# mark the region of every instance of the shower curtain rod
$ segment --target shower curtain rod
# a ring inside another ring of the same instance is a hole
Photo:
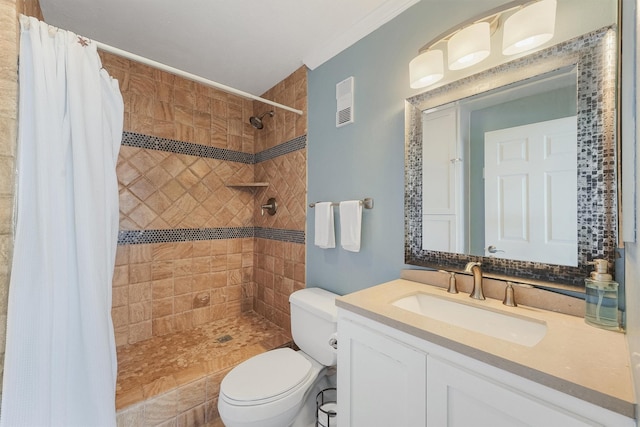
[[[133,60],[185,78],[209,86],[217,88],[226,92],[274,106],[283,109],[302,115],[303,111],[266,99],[260,97],[240,90],[199,76],[138,55],[109,45],[93,40],[97,47],[107,52]]]

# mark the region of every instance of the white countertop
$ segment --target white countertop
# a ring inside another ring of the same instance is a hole
[[[449,294],[442,288],[408,280],[399,279],[340,297],[335,301],[337,306],[489,364],[626,416],[635,419],[635,403],[627,344],[623,333],[603,330],[587,325],[583,318],[521,305],[514,308],[505,306],[499,301],[492,299],[481,301],[470,299],[467,293]],[[393,306],[392,301],[418,292],[440,296],[450,299],[458,299],[462,302],[544,321],[547,325],[547,332],[543,339],[533,347],[523,346],[442,322]]]

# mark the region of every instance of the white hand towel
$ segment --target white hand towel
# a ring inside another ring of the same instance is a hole
[[[320,202],[315,204],[315,245],[323,249],[335,248],[334,212],[330,202]]]
[[[354,252],[360,252],[361,229],[362,205],[358,199],[353,201],[346,201],[340,202],[341,236],[341,246],[346,250]]]

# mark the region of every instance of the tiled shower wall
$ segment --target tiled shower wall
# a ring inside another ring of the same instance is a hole
[[[198,227],[262,227],[260,237],[123,245],[118,247],[114,279],[113,312],[119,345],[145,339],[157,334],[189,328],[210,320],[231,316],[241,311],[253,309],[287,329],[289,324],[288,296],[293,290],[304,287],[304,233],[306,193],[306,148],[297,149],[250,165],[202,158],[196,156],[123,146],[118,166],[121,197],[121,229],[126,230],[175,229]],[[103,65],[119,81],[125,102],[125,131],[178,140],[251,154],[274,148],[283,143],[306,135],[306,69],[302,68],[265,93],[264,97],[304,110],[303,116],[275,108],[274,118],[265,118],[265,129],[256,132],[248,123],[248,117],[272,108],[220,92],[115,56],[102,53]],[[44,19],[37,0],[0,0],[0,142],[0,364],[4,357],[7,298],[13,241],[12,231],[17,118],[18,12]],[[269,188],[256,190],[226,188],[223,184],[228,181],[254,181],[270,181]],[[279,211],[275,217],[261,217],[258,206],[272,196],[278,199]],[[264,236],[271,228],[298,233],[294,239]]]
[[[304,237],[306,185],[306,118],[277,109],[272,121],[265,119],[265,128],[259,132],[249,125],[249,117],[265,108],[264,104],[249,101],[110,54],[101,53],[104,67],[119,80],[125,103],[125,132],[131,132],[134,140],[146,140],[149,144],[126,144],[121,148],[117,171],[120,191],[121,231],[158,230],[155,234],[163,237],[163,231],[236,229],[247,231],[259,226],[262,235],[270,236],[273,228],[283,231],[270,238],[254,237],[245,233],[236,238],[167,242],[161,238],[143,244],[119,245],[113,287],[113,315],[117,345],[137,342],[155,336],[186,329],[253,309],[288,330],[288,304],[283,308],[282,303],[294,289],[304,287]],[[265,97],[306,110],[306,69],[302,68],[266,93]],[[148,148],[156,141],[152,137],[164,142],[182,141],[223,151],[223,155],[210,157],[182,149],[175,152]],[[275,217],[261,217],[259,205],[275,195],[280,208]],[[261,189],[226,187],[227,182],[269,181],[270,187]],[[239,153],[266,153],[265,157],[255,156],[257,163],[227,160]],[[279,153],[279,145],[302,135],[303,145],[293,143],[294,149]],[[291,230],[298,232],[298,243],[286,237]],[[275,249],[281,270],[270,261]]]
[[[255,311],[286,330],[290,330],[289,295],[294,291],[305,287],[305,254],[304,237],[306,217],[306,179],[307,149],[303,148],[257,162],[255,166],[255,180],[269,182],[269,187],[257,190],[255,199],[254,222],[256,226],[271,229],[293,230],[303,237],[286,241],[256,237],[255,242],[254,268],[255,288],[254,307]],[[304,66],[261,96],[303,111],[303,115],[276,109],[274,118],[264,117],[265,128],[255,131],[255,153],[264,153],[275,149],[285,142],[303,138],[306,146],[307,122],[307,75],[306,68]],[[277,199],[278,211],[275,216],[262,215],[260,205],[266,203],[271,196]],[[254,112],[261,113],[272,109],[268,106],[254,101]]]

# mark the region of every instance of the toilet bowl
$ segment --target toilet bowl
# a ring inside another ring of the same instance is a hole
[[[289,425],[305,400],[306,393],[317,379],[324,367],[300,351],[295,351],[289,348],[283,348],[264,353],[247,360],[232,370],[223,380],[219,397],[219,414],[227,427],[281,427]]]
[[[335,365],[336,357],[336,350],[331,344],[336,332],[337,316],[335,305],[335,294],[318,288],[308,288],[293,293],[290,298],[291,310],[292,337],[301,350],[297,351],[290,348],[275,349],[255,356],[243,362],[231,370],[221,382],[218,404],[218,409],[222,420],[227,427],[285,427],[294,424],[296,417],[308,416],[309,411],[301,411],[311,392],[317,390],[318,384],[322,382],[327,367]]]

